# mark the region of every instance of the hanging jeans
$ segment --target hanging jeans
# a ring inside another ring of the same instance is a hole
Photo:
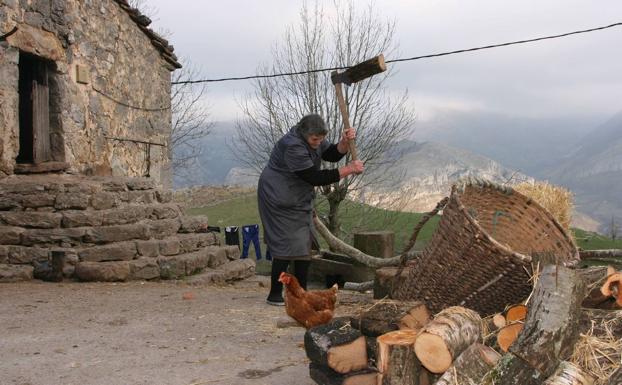
[[[239,247],[240,243],[239,238],[238,226],[227,226],[225,229],[225,244],[228,245],[235,245]]]
[[[243,248],[241,258],[247,258],[249,250],[250,242],[252,242],[255,249],[256,259],[259,260],[262,258],[259,239],[259,225],[247,225],[242,227],[243,243]]]

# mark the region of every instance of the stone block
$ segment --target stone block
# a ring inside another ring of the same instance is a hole
[[[130,266],[128,261],[115,261],[113,262],[79,262],[75,267],[75,277],[82,281],[100,281],[104,282],[125,281],[130,277]]]
[[[218,236],[217,233],[209,232],[210,233],[206,233],[196,234],[199,235],[199,241],[198,246],[200,247],[213,246],[218,246],[221,244]]]
[[[98,192],[92,195],[90,204],[94,209],[99,210],[104,210],[113,208],[119,206],[120,199],[118,193],[104,191],[102,192]]]
[[[49,259],[49,249],[47,248],[28,247],[20,246],[9,246],[9,250],[8,259],[9,263],[14,264],[31,264],[35,261],[45,261]]]
[[[178,219],[165,219],[163,220],[154,220],[148,221],[148,225],[150,233],[154,238],[161,239],[177,234],[180,226],[180,223]]]
[[[22,199],[18,196],[10,194],[0,194],[0,210],[8,210],[21,209],[21,206],[22,207],[20,203]],[[52,199],[52,203],[53,205],[53,201]]]
[[[128,261],[134,259],[137,255],[136,245],[135,242],[120,242],[101,246],[97,246],[84,249],[78,252],[79,257],[81,261],[95,262],[110,261],[121,261],[125,260]]]
[[[140,256],[146,257],[150,257],[154,258],[159,255],[159,240],[147,240],[145,241],[135,241],[136,245],[137,251]]]
[[[2,245],[0,245],[0,264],[4,264],[8,263],[9,253],[10,246]]]
[[[149,204],[154,203],[155,199],[155,195],[153,191],[142,191],[130,191],[125,195],[127,198],[127,203],[134,204]]]
[[[102,187],[104,191],[116,192],[127,191],[127,186],[125,182],[117,180],[111,180],[101,184]]]
[[[36,229],[24,230],[21,235],[21,244],[25,246],[41,246],[45,247],[56,246],[66,247],[67,245],[72,246],[80,245],[81,244],[86,233],[86,228],[64,228],[62,229]]]
[[[180,240],[175,237],[167,238],[159,242],[159,251],[160,255],[170,256],[171,255],[176,255],[180,254]]]
[[[86,232],[84,239],[86,242],[99,244],[106,243],[120,242],[124,241],[141,239],[145,240],[150,238],[150,233],[148,225],[144,223],[138,223],[136,224],[120,225],[89,228]]]
[[[55,207],[56,196],[55,194],[41,193],[39,194],[35,194],[23,195],[21,198],[21,205],[25,208]]]
[[[129,279],[134,280],[148,280],[153,279],[160,278],[160,268],[156,260],[152,258],[140,258],[130,262],[130,274]]]
[[[230,260],[235,260],[240,259],[241,252],[240,251],[239,247],[234,245],[228,245],[226,246],[221,246],[225,249],[227,258]]]
[[[181,212],[177,204],[165,204],[163,205],[156,205],[152,207],[152,211],[151,216],[152,219],[164,219],[177,218],[181,216]]]
[[[201,240],[200,238],[200,234],[178,234],[178,238],[180,242],[180,251],[183,253],[193,252],[194,251],[199,250],[200,247],[198,245]]]
[[[201,271],[208,266],[210,258],[206,252],[202,250],[196,252],[183,255],[182,257],[185,263],[185,275],[192,275]]]
[[[255,274],[255,269],[256,265],[254,260],[248,259],[238,259],[240,260],[231,261],[225,264],[217,269],[224,272],[225,280],[228,281],[238,280],[250,277]]]
[[[179,231],[181,233],[195,233],[202,232],[208,225],[208,220],[207,216],[201,215],[195,216],[183,216],[180,218],[181,224]]]
[[[17,245],[21,244],[21,234],[25,232],[25,229],[19,227],[3,226],[0,225],[0,244],[10,244]]]
[[[87,210],[79,210],[74,211],[64,211],[62,214],[62,227],[68,228],[77,227],[92,227],[101,226],[103,222],[103,214],[101,211]]]
[[[1,189],[2,193],[10,193],[22,195],[31,194],[38,194],[42,193],[46,191],[46,184],[38,182],[30,181],[22,181],[24,182],[9,183],[1,185]]]
[[[56,196],[54,207],[59,210],[76,209],[86,209],[89,205],[90,196],[85,194],[79,193],[61,193]]]
[[[128,224],[135,223],[147,218],[150,214],[150,210],[146,207],[142,206],[126,206],[126,207],[108,210],[103,212],[103,225],[113,225]]]
[[[131,179],[127,181],[127,187],[131,190],[150,190],[155,188],[156,187],[156,183],[153,179],[139,178],[134,178],[136,179]]]
[[[34,267],[29,265],[14,265],[0,264],[0,283],[4,283],[26,281],[32,280],[33,278]]]
[[[168,203],[172,201],[173,199],[173,195],[172,191],[168,190],[164,191],[160,190],[156,190],[156,198],[158,202],[163,203]]]
[[[181,277],[185,275],[185,270],[186,268],[184,259],[180,256],[169,256],[171,257],[159,256],[156,260],[160,268],[160,277],[163,279],[176,279]]]
[[[209,257],[208,267],[212,268],[216,268],[224,264],[230,260],[227,257],[227,253],[225,248],[218,246],[207,246],[204,250]]]
[[[44,212],[37,212],[29,211],[27,212],[19,211],[9,212],[0,213],[0,222],[12,226],[31,228],[56,228],[60,227],[62,215],[58,213]]]

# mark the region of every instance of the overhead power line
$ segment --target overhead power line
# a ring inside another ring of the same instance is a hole
[[[411,61],[429,58],[445,56],[462,53],[508,46],[560,38],[578,34],[588,33],[615,27],[622,26],[622,22],[618,22],[610,25],[570,32],[561,34],[528,39],[503,43],[489,45],[440,53],[423,55],[407,58],[402,58],[384,61],[390,63]],[[311,70],[271,74],[267,75],[253,75],[238,77],[230,77],[211,79],[192,80],[172,82],[173,85],[193,84],[200,83],[222,82],[227,81],[244,80],[290,76],[347,69],[350,66],[343,66],[339,67],[334,67]]]

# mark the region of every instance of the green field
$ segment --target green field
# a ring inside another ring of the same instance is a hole
[[[409,238],[415,225],[420,221],[422,214],[399,212],[378,209],[348,201],[342,203],[341,216],[342,224],[340,230],[340,237],[351,243],[353,233],[359,231],[388,230],[395,232],[395,253],[400,253],[405,243]],[[223,227],[228,226],[241,226],[249,224],[257,224],[261,225],[257,208],[256,194],[251,194],[208,207],[192,208],[187,211],[189,215],[207,215],[210,225]],[[573,229],[578,246],[583,249],[622,249],[622,240],[614,240],[598,234],[577,229]],[[422,249],[426,242],[430,239],[439,219],[438,215],[429,221],[419,234],[415,249]],[[318,198],[318,211],[322,216],[326,211],[326,204]]]

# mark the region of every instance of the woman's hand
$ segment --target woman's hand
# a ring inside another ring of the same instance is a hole
[[[337,146],[338,151],[343,154],[347,153],[349,150],[349,142],[350,140],[354,140],[356,137],[356,132],[355,128],[351,127],[349,128],[343,132],[342,136]]]
[[[360,174],[364,172],[364,165],[362,161],[358,160],[354,160],[339,169],[340,178],[343,178],[349,175],[354,174]]]

